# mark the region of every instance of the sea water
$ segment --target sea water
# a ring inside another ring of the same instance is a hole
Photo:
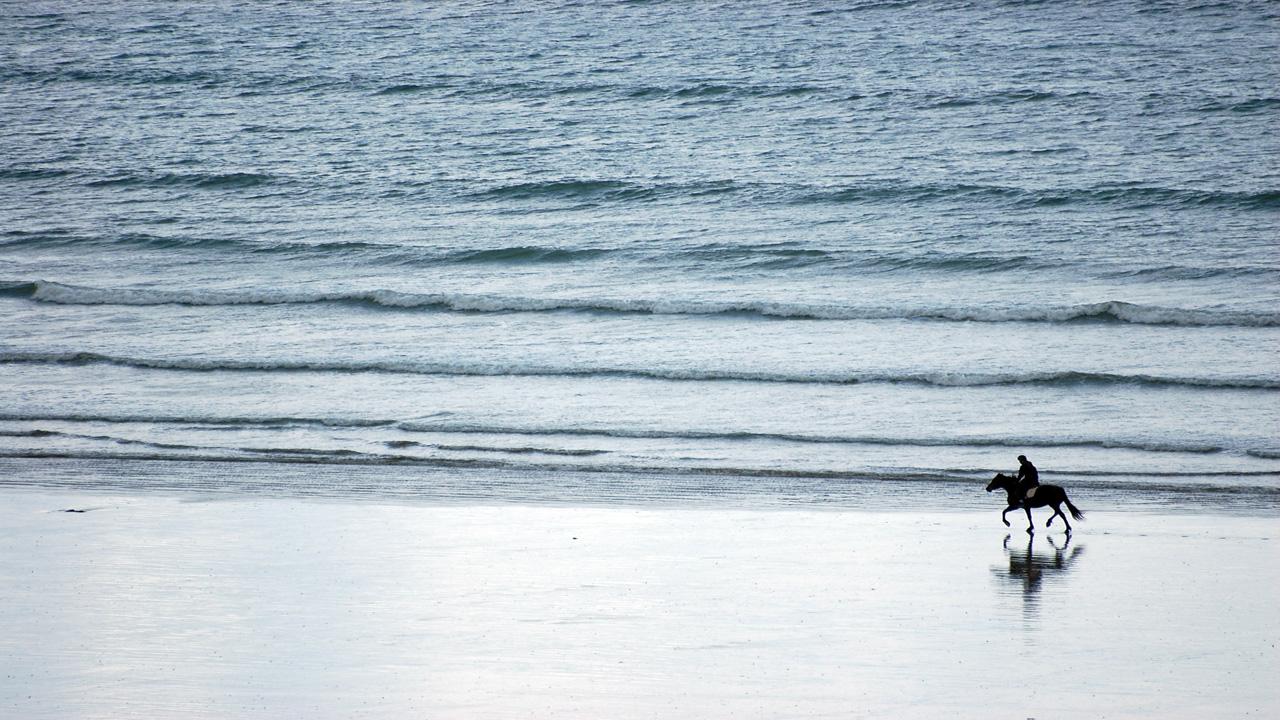
[[[1028,454],[1047,482],[1102,487],[1219,488],[1273,502],[1280,484],[1280,128],[1280,10],[1268,2],[988,2],[255,3],[29,2],[0,5],[0,458],[7,483],[126,483],[163,476],[170,489],[261,481],[275,491],[448,493],[535,497],[518,479],[544,476],[586,495],[610,486],[622,500],[662,495],[666,485],[814,500],[872,479],[982,481]]]

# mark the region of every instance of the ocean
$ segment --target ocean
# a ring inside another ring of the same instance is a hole
[[[1280,339],[1280,8],[1268,2],[672,2],[25,2],[0,5],[0,482],[9,485],[500,501],[855,503],[870,486],[946,483],[987,503],[980,484],[1027,454],[1047,481],[1088,492],[1158,492],[1173,502],[1280,505]]]

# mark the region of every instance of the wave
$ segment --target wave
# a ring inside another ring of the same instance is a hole
[[[34,181],[54,179],[71,175],[71,171],[64,169],[33,167],[9,167],[0,170],[0,180]]]
[[[1030,103],[1061,99],[1065,97],[1070,98],[1087,96],[1087,93],[1075,93],[1065,96],[1049,91],[1022,89],[1020,90],[1005,90],[977,95],[933,97],[928,98],[922,106],[923,109],[935,109],[962,108],[983,105],[1004,105],[1022,103]]]
[[[89,236],[54,230],[41,232],[10,231],[0,235],[0,247],[47,248],[60,248],[71,247],[82,250],[89,248],[140,248],[164,250],[180,249],[209,250],[230,250],[236,252],[252,252],[271,247],[258,243],[230,238],[215,238],[184,236],[165,236],[146,233],[124,233],[108,236]],[[308,247],[327,250],[323,244]],[[286,247],[291,244],[281,244]]]
[[[1280,108],[1280,97],[1258,97],[1251,99],[1237,102],[1227,101],[1216,101],[1194,108],[1193,112],[1204,113],[1218,113],[1222,112],[1243,113],[1250,113],[1262,111],[1273,111]]]
[[[764,199],[768,194],[780,195],[786,186],[743,183],[727,180],[712,180],[692,182],[652,182],[606,179],[563,179],[502,185],[473,191],[465,195],[465,199],[495,201],[571,201],[577,203],[631,202],[669,200],[703,200],[722,195],[737,195]]]
[[[798,469],[670,464],[639,464],[573,460],[524,461],[509,459],[448,457],[339,451],[330,452],[293,449],[230,449],[198,448],[188,453],[111,450],[0,450],[1,459],[214,463],[238,463],[356,467],[470,470],[495,470],[523,473],[588,473],[597,475],[632,476],[701,477],[799,479],[836,481],[985,482],[997,468],[954,468]],[[1271,484],[1280,474],[1272,471],[1090,473],[1066,470],[1053,475],[1073,487],[1127,491],[1207,492],[1216,494],[1280,496],[1280,488]],[[756,493],[763,489],[754,485],[713,488],[700,484],[695,490],[700,496],[721,491]],[[504,493],[513,489],[509,475],[501,484]],[[327,491],[340,491],[348,486],[345,480]],[[1230,479],[1232,483],[1205,482],[1211,478]],[[794,499],[795,488],[788,486],[783,492]],[[521,484],[533,480],[533,476],[525,475]],[[783,489],[766,487],[765,492]]]
[[[537,199],[573,200],[633,200],[656,196],[661,191],[658,187],[641,183],[611,180],[564,180],[558,181],[520,183],[496,187],[473,194],[473,198],[526,200]]]
[[[835,269],[865,269],[875,271],[911,271],[924,270],[974,273],[1061,270],[1061,261],[1037,258],[1023,254],[1005,254],[987,251],[958,252],[849,249],[818,248],[799,243],[779,242],[780,243],[746,245],[742,244],[712,243],[663,254],[660,259],[684,265],[695,264],[699,266],[718,265],[764,269],[783,269],[807,267],[825,267]]]
[[[20,430],[14,431],[0,430],[0,437],[25,438],[43,438],[52,437],[110,442],[119,445],[143,446],[157,449],[170,450],[198,450],[200,447],[187,444],[165,443],[116,437],[107,435],[95,435],[38,429],[36,430]]]
[[[400,267],[513,266],[544,266],[612,260],[647,267],[720,267],[733,270],[782,270],[813,268],[842,271],[899,272],[931,271],[968,274],[1047,272],[1060,272],[1065,261],[1057,257],[990,251],[955,251],[910,249],[822,248],[796,242],[741,244],[714,242],[695,246],[661,249],[597,245],[570,247],[551,245],[516,245],[466,248],[345,240],[317,242],[271,240],[257,237],[210,237],[132,232],[107,235],[87,235],[55,230],[37,232],[11,231],[0,233],[0,248],[72,248],[85,251],[91,248],[204,251],[236,256],[253,255],[287,256],[320,261],[349,260],[362,263]],[[1280,268],[1267,264],[1206,264],[1197,265],[1169,264],[1153,266],[1127,264],[1090,269],[1105,278],[1152,280],[1184,280],[1266,278],[1280,279]]]
[[[75,490],[156,491],[189,495],[363,498],[396,498],[413,502],[554,504],[627,506],[772,505],[781,507],[814,506],[900,509],[918,501],[921,492],[951,507],[989,510],[996,499],[981,491],[993,471],[966,469],[866,470],[787,470],[749,467],[631,466],[602,463],[551,463],[370,455],[326,458],[302,456],[236,457],[214,454],[198,457],[116,452],[92,453],[0,453],[0,464],[7,472],[3,484]],[[1254,514],[1280,507],[1277,473],[1207,474],[1153,473],[1143,477],[1071,478],[1070,488],[1087,488],[1093,506],[1157,503]]]
[[[747,477],[778,477],[844,479],[955,479],[993,473],[997,470],[953,470],[901,469],[841,470],[728,467],[659,464],[603,463],[592,461],[524,461],[496,458],[443,457],[389,453],[384,454],[343,450],[329,451],[287,448],[189,448],[189,452],[164,452],[161,445],[156,450],[52,449],[0,450],[0,458],[228,462],[276,463],[283,464],[409,466],[449,468],[574,471],[600,473],[656,473],[676,475],[721,475]],[[1276,472],[1253,471],[1249,472],[1188,472],[1124,473],[1134,477],[1273,477]],[[1090,477],[1087,473],[1068,472],[1054,473],[1063,477]],[[1121,487],[1132,487],[1131,481]],[[1104,473],[1098,477],[1113,477]],[[122,444],[148,445],[128,442]]]
[[[503,446],[429,444],[410,440],[385,441],[386,446],[393,449],[403,449],[415,447],[431,448],[451,452],[466,452],[493,453],[507,455],[542,455],[572,457],[587,457],[608,454],[608,450],[590,449],[572,449],[524,446],[513,447]],[[146,447],[158,450],[212,451],[228,449],[204,447],[187,444],[155,442],[97,434],[91,434],[38,429],[34,430],[0,430],[0,437],[21,438],[60,438],[108,442],[116,445]],[[237,452],[272,455],[329,456],[342,458],[369,454],[345,449],[327,450],[308,448],[269,448],[244,447],[229,449]],[[170,457],[172,453],[166,453],[163,457]]]
[[[366,452],[350,450],[283,447],[213,447],[151,442],[108,436],[39,431],[35,433],[0,433],[0,436],[56,437],[101,441],[132,448],[149,448],[153,450],[105,450],[100,448],[0,449],[0,458],[110,459],[297,463],[351,465],[406,465],[571,470],[595,472],[656,472],[678,474],[886,479],[908,477],[919,479],[988,476],[1002,468],[881,468],[861,470],[843,470],[730,467],[698,465],[654,465],[622,461],[603,463],[593,460],[588,463],[550,464],[544,461],[523,462],[504,459]],[[1081,478],[1133,478],[1280,477],[1280,472],[1273,470],[1194,470],[1118,471],[1060,469],[1053,472],[1054,478],[1072,478],[1073,484],[1079,484]],[[543,455],[555,458],[593,458],[611,454],[606,450],[464,445],[426,444],[409,441],[393,441],[385,443],[389,448],[401,450],[416,447],[452,452],[506,455]],[[1126,481],[1122,487],[1133,487],[1132,481]]]
[[[205,250],[258,255],[265,254],[294,255],[326,259],[349,256],[362,260],[401,266],[508,265],[540,265],[585,262],[616,257],[629,261],[650,264],[685,265],[689,264],[778,269],[809,267],[862,268],[877,270],[1015,271],[1053,270],[1061,264],[1021,255],[1005,255],[988,252],[932,252],[905,254],[892,252],[854,251],[812,248],[796,243],[745,245],[717,243],[659,252],[598,246],[576,247],[521,245],[475,248],[444,248],[358,241],[307,242],[155,235],[146,233],[126,233],[108,236],[87,236],[54,231],[35,233],[12,231],[0,235],[0,247],[45,248],[88,247]],[[1197,277],[1211,276],[1220,271],[1189,268],[1185,271]],[[1274,267],[1264,271],[1280,275]]]
[[[724,195],[755,204],[805,205],[811,204],[922,205],[935,204],[979,204],[1023,209],[1054,208],[1066,206],[1119,206],[1127,209],[1223,207],[1264,211],[1280,209],[1280,189],[1240,191],[1161,187],[1133,184],[1104,185],[1076,188],[1033,188],[984,184],[946,183],[919,183],[892,179],[845,186],[817,186],[809,184],[739,182],[730,180],[710,180],[691,182],[669,182],[622,179],[562,179],[501,185],[470,192],[463,197],[478,200],[528,201],[554,201],[582,203],[632,202],[704,199]]]
[[[534,246],[515,246],[499,248],[455,251],[442,254],[433,259],[443,264],[525,264],[568,263],[599,258],[611,255],[614,251],[603,248],[584,248],[576,249]]]
[[[827,384],[904,383],[952,387],[969,387],[1019,385],[1133,384],[1160,387],[1186,387],[1232,389],[1280,389],[1280,378],[1232,377],[1211,378],[1073,371],[1037,371],[1017,373],[843,371],[839,372],[801,372],[739,371],[727,369],[692,370],[639,367],[544,366],[502,363],[449,363],[422,361],[240,360],[221,358],[140,358],[79,351],[35,353],[0,351],[0,364],[39,364],[72,365],[108,364],[134,368],[204,372],[320,372],[471,376],[635,377],[659,380],[708,382],[731,381],[774,383]]]
[[[434,444],[429,447],[447,451],[460,452],[478,452],[522,455],[527,454],[532,454],[575,457],[586,457],[606,454],[610,451],[591,449],[567,449],[523,446],[519,447],[497,447],[473,445],[452,445]],[[405,445],[394,442],[387,443],[391,447],[405,447]]]
[[[1146,325],[1280,327],[1280,313],[1270,312],[1174,308],[1114,301],[1058,306],[1002,307],[885,307],[749,301],[705,301],[666,299],[518,297],[453,293],[413,293],[390,290],[358,290],[338,292],[322,292],[261,289],[188,291],[169,289],[96,288],[41,281],[0,281],[0,295],[68,305],[117,305],[130,306],[181,305],[200,306],[347,303],[372,305],[385,308],[469,312],[524,312],[583,311],[628,314],[669,315],[755,315],[780,318],[824,320],[926,320],[980,322],[1040,322],[1105,321]]]
[[[592,207],[603,204],[717,202],[728,199],[745,206],[864,205],[876,206],[935,205],[1033,210],[1068,207],[1116,207],[1132,210],[1156,207],[1174,210],[1217,208],[1266,212],[1280,210],[1280,188],[1262,187],[1234,190],[1121,183],[1076,187],[1036,187],[975,183],[923,183],[910,178],[877,178],[844,185],[795,182],[752,182],[725,178],[679,179],[627,176],[601,177],[564,176],[543,180],[495,183],[480,181],[391,181],[391,192],[430,196],[441,200],[498,203],[546,203],[559,207]],[[210,190],[232,190],[331,183],[332,179],[298,177],[268,173],[250,169],[196,172],[130,172],[105,176],[91,169],[12,165],[0,169],[0,181],[16,183],[79,182],[90,188],[180,188]],[[719,102],[741,91],[724,86],[708,85],[670,91],[673,98],[701,102]],[[755,89],[769,96],[802,95],[815,91],[807,86]],[[1006,93],[998,95],[999,102],[1043,100],[1043,93]],[[936,107],[982,104],[991,99],[957,99],[944,101]],[[383,89],[379,92],[397,94],[416,92],[420,86],[408,84]]]
[[[884,202],[913,203],[976,201],[1026,208],[1084,205],[1120,206],[1129,209],[1140,209],[1159,206],[1181,209],[1200,207],[1229,207],[1248,210],[1280,210],[1280,190],[1238,191],[1206,190],[1128,185],[1102,186],[1087,188],[1049,188],[1037,189],[992,185],[950,184],[925,185],[878,183],[844,188],[829,188],[798,195],[793,202],[852,204]]]
[[[485,74],[436,73],[394,76],[334,73],[281,74],[246,68],[180,71],[161,68],[139,67],[132,63],[60,66],[45,66],[8,63],[0,68],[0,79],[42,85],[62,83],[101,83],[115,85],[189,85],[204,90],[224,87],[226,92],[285,94],[324,89],[366,94],[375,97],[423,94],[438,100],[462,98],[485,101],[500,98],[527,98],[541,100],[555,96],[592,96],[602,103],[654,100],[692,104],[710,99],[723,101],[829,94],[834,98],[843,97],[843,86],[784,82],[770,83],[701,82],[662,85],[573,80],[564,81],[536,79],[520,73],[506,79]],[[128,60],[127,54],[112,59]]]
[[[378,90],[374,94],[380,96],[385,96],[423,93],[448,89],[452,88],[453,84],[447,81],[448,77],[440,77],[436,82],[424,83],[406,83],[388,86]]]
[[[1228,279],[1269,278],[1276,282],[1280,282],[1280,268],[1275,265],[1241,264],[1230,266],[1201,266],[1173,265],[1167,265],[1133,268],[1116,268],[1100,272],[1101,277],[1109,278],[1151,280],[1171,280],[1178,281],[1223,278]]]
[[[51,248],[73,247],[79,249],[94,247],[132,249],[139,248],[158,250],[208,250],[257,255],[291,255],[331,258],[349,256],[401,265],[505,265],[570,263],[606,257],[623,251],[600,247],[570,248],[525,245],[489,248],[464,249],[409,246],[365,241],[329,241],[325,242],[267,241],[255,238],[170,236],[141,233],[125,233],[108,236],[90,236],[54,231],[34,233],[10,231],[0,234],[0,247]],[[12,293],[12,285],[27,285],[25,283],[0,284]]]
[[[244,189],[283,182],[280,178],[268,174],[245,172],[234,172],[230,173],[198,173],[184,174],[170,173],[148,174],[128,174],[93,180],[86,183],[87,187],[189,187],[205,189]]]
[[[1226,452],[1228,448],[1213,444],[1094,438],[1055,440],[1033,437],[915,437],[864,435],[827,435],[779,432],[664,430],[637,428],[510,426],[440,420],[401,420],[366,418],[174,416],[170,415],[121,415],[78,413],[22,413],[0,412],[0,422],[53,422],[121,424],[180,425],[211,429],[315,427],[334,428],[385,428],[412,434],[549,437],[595,437],[624,439],[691,440],[736,442],[775,441],[821,445],[863,445],[911,448],[951,447],[970,448],[1098,448],[1164,453],[1205,455]],[[1255,455],[1266,450],[1252,450]]]
[[[541,428],[489,426],[478,424],[439,422],[429,423],[407,421],[396,423],[396,428],[406,432],[599,437],[630,439],[745,441],[777,441],[825,445],[861,445],[926,448],[930,447],[1089,448],[1136,450],[1159,453],[1214,454],[1226,450],[1223,446],[1208,444],[1187,444],[1099,439],[1085,439],[1061,441],[1035,438],[983,437],[953,438],[932,438],[861,435],[840,436],[793,433],[648,430],[644,429],[600,428]]]

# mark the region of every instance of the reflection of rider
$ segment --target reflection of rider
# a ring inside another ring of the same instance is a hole
[[[1034,465],[1027,459],[1025,455],[1019,455],[1018,459],[1020,463],[1020,468],[1017,475],[1020,491],[1019,499],[1025,499],[1030,490],[1039,486],[1038,476],[1038,472]]]

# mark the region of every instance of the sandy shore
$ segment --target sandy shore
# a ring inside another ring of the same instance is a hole
[[[385,504],[269,498],[192,501],[152,494],[120,496],[7,488],[0,495],[0,577],[0,716],[8,718],[248,717],[389,718],[983,717],[987,718],[1280,717],[1279,517],[1263,515],[1094,510],[1068,543],[1060,532],[1028,535],[999,525],[997,509],[923,513],[898,511]]]

